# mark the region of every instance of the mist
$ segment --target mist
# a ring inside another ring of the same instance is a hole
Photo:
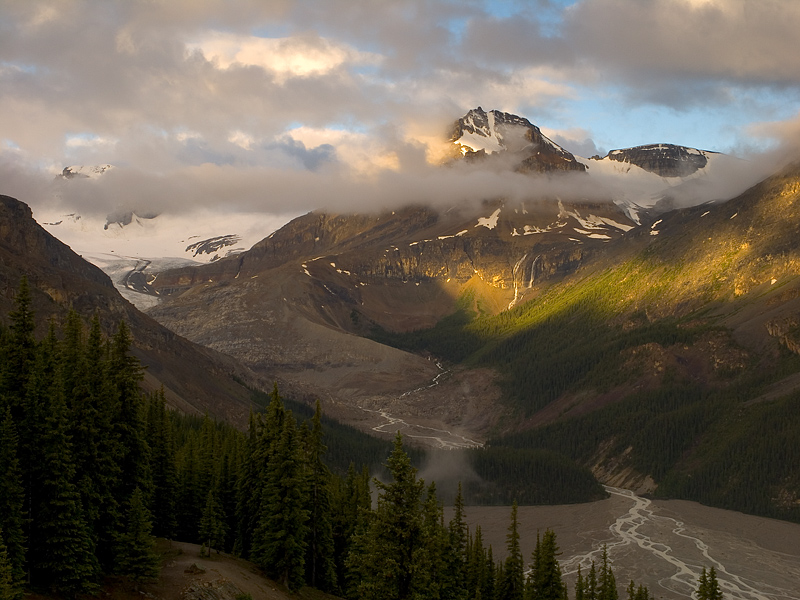
[[[95,179],[63,179],[43,170],[33,171],[13,162],[0,165],[0,183],[3,193],[14,196],[40,211],[101,217],[127,213],[184,215],[199,211],[225,213],[301,214],[313,210],[322,210],[334,213],[370,213],[396,209],[410,205],[425,205],[442,210],[454,207],[470,209],[480,207],[484,201],[528,202],[557,197],[567,201],[610,202],[624,197],[636,199],[635,182],[595,171],[590,160],[588,172],[547,175],[518,173],[502,162],[493,162],[489,169],[475,164],[456,163],[438,167],[419,160],[400,170],[386,169],[368,173],[356,172],[334,162],[316,170],[250,166],[205,164],[177,168],[164,174],[130,167],[118,167]],[[707,202],[730,199],[790,162],[792,155],[783,148],[745,158],[725,157],[715,160],[713,177],[697,177],[672,186],[663,185],[675,208]]]

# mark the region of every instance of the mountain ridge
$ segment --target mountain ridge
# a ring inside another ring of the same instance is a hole
[[[183,412],[197,414],[210,413],[240,425],[245,425],[251,407],[249,390],[233,380],[234,376],[253,385],[264,385],[258,378],[227,357],[183,339],[139,311],[119,295],[108,276],[97,267],[82,259],[67,246],[52,236],[35,221],[28,205],[12,197],[0,195],[0,309],[6,312],[13,307],[12,299],[23,275],[27,277],[33,293],[34,308],[42,325],[50,319],[62,320],[69,309],[74,309],[86,320],[97,314],[105,335],[110,335],[121,320],[125,320],[131,329],[133,340],[133,352],[145,367],[144,388],[151,391],[163,386],[169,404]]]

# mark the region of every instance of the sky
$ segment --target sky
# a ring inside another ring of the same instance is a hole
[[[48,202],[102,214],[127,209],[180,212],[193,208],[297,214],[323,206],[342,210],[498,192],[506,182],[445,174],[440,163],[453,122],[472,108],[496,109],[526,117],[569,151],[587,157],[614,149],[662,141],[741,156],[793,158],[800,130],[800,4],[795,0],[181,0],[0,0],[0,191],[37,206]],[[53,177],[66,166],[110,163],[116,167],[98,186],[79,185],[53,195]]]

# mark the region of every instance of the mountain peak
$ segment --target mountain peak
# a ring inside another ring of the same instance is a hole
[[[471,160],[482,159],[489,155],[513,154],[519,156],[519,162],[516,166],[517,171],[528,172],[585,171],[585,166],[577,161],[573,155],[545,136],[538,127],[525,118],[498,110],[484,111],[480,106],[469,111],[454,123],[450,139],[460,155]]]
[[[629,148],[612,150],[606,156],[609,160],[634,164],[649,172],[655,173],[663,177],[686,177],[706,167],[709,155],[715,153],[688,147],[670,144],[650,144]]]

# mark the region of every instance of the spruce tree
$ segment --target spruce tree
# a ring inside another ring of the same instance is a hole
[[[306,457],[308,468],[308,496],[309,502],[308,511],[309,515],[306,566],[307,581],[309,585],[327,592],[333,592],[337,586],[334,552],[334,545],[332,521],[331,474],[324,462],[323,457],[327,449],[323,442],[323,434],[321,422],[321,406],[317,399],[311,428],[307,437],[306,450]]]
[[[119,499],[122,451],[118,431],[115,425],[118,413],[117,397],[108,375],[108,349],[102,335],[99,319],[96,313],[91,320],[84,354],[86,363],[86,383],[88,390],[87,402],[93,407],[92,413],[96,421],[93,429],[95,433],[91,452],[84,453],[82,469],[91,477],[92,495],[96,503],[96,512],[91,515],[97,520],[90,524],[93,529],[93,537],[96,541],[97,554],[105,571],[113,571],[116,537],[122,528],[122,518]]]
[[[26,546],[24,508],[24,493],[22,477],[17,456],[18,440],[11,413],[10,407],[6,407],[4,417],[0,425],[0,495],[0,541],[7,550],[7,555],[13,586],[17,589],[21,587],[25,579],[25,566]]]
[[[466,593],[467,597],[473,597],[476,593],[480,594],[483,589],[486,577],[486,556],[483,544],[482,530],[480,526],[476,526],[474,540],[471,545],[469,556],[467,575]]]
[[[117,497],[118,502],[122,504],[128,502],[134,489],[138,487],[149,504],[151,487],[149,447],[145,437],[145,426],[142,395],[139,389],[139,383],[143,377],[141,365],[137,359],[129,354],[133,339],[126,322],[121,321],[112,340],[108,373],[116,394],[117,417],[115,426],[121,446],[120,469],[120,487]]]
[[[34,313],[31,306],[32,300],[31,293],[27,278],[22,276],[14,301],[14,310],[8,315],[11,322],[9,338],[5,359],[0,366],[0,396],[5,396],[6,400],[11,407],[13,416],[16,423],[21,423],[23,419],[25,396],[29,381],[36,362],[36,349]]]
[[[696,592],[697,596],[697,600],[722,600],[723,596],[716,574],[714,567],[712,566],[708,571],[703,567]]]
[[[496,597],[497,589],[497,571],[493,557],[492,545],[489,545],[486,555],[486,574],[484,584],[481,589],[481,594],[482,598],[493,599]]]
[[[66,407],[58,387],[49,387],[51,401],[41,442],[43,463],[38,474],[41,478],[38,482],[39,496],[33,499],[30,544],[30,558],[33,569],[32,582],[36,585],[42,584],[61,594],[72,596],[96,591],[99,566],[78,491],[74,483],[75,472],[68,430]],[[46,368],[38,367],[37,376],[46,379]],[[50,354],[52,341],[43,350],[44,355]],[[47,363],[49,359],[45,355],[42,362]]]
[[[457,493],[454,503],[454,512],[448,526],[448,534],[449,540],[447,556],[448,564],[447,573],[450,579],[450,594],[455,598],[462,598],[466,592],[466,575],[468,534],[464,514],[464,502],[461,482],[459,482]]]
[[[414,567],[414,575],[412,583],[411,597],[437,600],[448,598],[461,597],[454,594],[451,575],[446,554],[448,543],[448,531],[442,526],[443,512],[437,498],[435,481],[428,486],[426,497],[422,507],[421,532],[419,545],[414,551],[413,561]]]
[[[356,543],[360,545],[360,553],[351,553],[350,563],[360,579],[356,588],[357,597],[367,600],[404,600],[411,597],[415,572],[415,552],[421,544],[421,499],[424,482],[416,478],[417,472],[403,448],[401,435],[399,431],[395,438],[393,450],[385,464],[393,479],[390,483],[373,480],[379,491],[377,507],[367,531]]]
[[[192,435],[184,445],[178,456],[178,489],[176,506],[177,538],[184,540],[197,541],[197,525],[202,515],[203,501],[200,490],[200,480],[197,456],[197,439]]]
[[[257,522],[258,512],[262,494],[262,480],[266,470],[266,464],[260,455],[260,442],[263,425],[262,416],[250,412],[248,432],[244,446],[236,486],[236,514],[237,532],[234,553],[246,558],[250,557],[252,538]]]
[[[584,578],[582,574],[581,567],[579,563],[575,587],[575,595],[574,600],[586,600],[586,586]]]
[[[128,577],[137,584],[157,578],[160,570],[160,559],[154,548],[155,541],[151,534],[152,526],[149,512],[146,507],[143,493],[137,487],[132,493],[126,513],[124,532],[120,535],[117,553],[118,559],[117,572],[121,575]]]
[[[16,600],[22,596],[21,591],[16,584],[13,574],[13,568],[8,556],[5,545],[3,542],[2,530],[0,527],[0,600]]]
[[[524,578],[523,574],[524,566],[520,546],[520,538],[518,530],[518,521],[517,517],[518,507],[515,500],[512,506],[511,521],[508,528],[507,541],[507,557],[504,564],[504,570],[503,577],[499,582],[499,600],[522,600],[524,596]]]
[[[607,545],[603,545],[602,560],[599,577],[597,596],[599,600],[618,600],[618,594],[615,577],[608,558]]]
[[[150,396],[148,404],[147,437],[151,450],[151,464],[150,468],[153,484],[151,511],[153,518],[153,535],[169,538],[174,538],[177,526],[175,498],[177,494],[178,481],[173,429],[166,406],[163,387]]]
[[[304,468],[295,419],[290,411],[284,417],[281,436],[276,445],[274,453],[267,467],[266,484],[263,491],[258,524],[254,533],[252,555],[254,561],[265,569],[268,575],[294,591],[302,586],[305,579],[305,566],[308,512],[307,489],[304,473]]]
[[[598,594],[597,575],[595,562],[592,561],[589,573],[585,581],[585,594],[584,596],[585,600],[598,600]]]
[[[217,553],[224,544],[227,533],[226,519],[214,490],[209,490],[206,499],[206,501],[199,527],[199,537],[210,557],[212,548],[216,549]]]
[[[364,555],[366,551],[367,534],[373,514],[371,508],[370,478],[368,469],[364,467],[360,473],[356,473],[354,464],[350,463],[347,477],[344,483],[337,486],[340,491],[336,499],[336,508],[334,512],[334,534],[335,552],[337,559],[337,577],[340,588],[349,598],[358,597],[357,587],[360,583],[361,578],[356,566],[359,562],[354,558]]]
[[[562,579],[560,567],[557,558],[559,553],[555,533],[548,529],[540,541],[537,534],[537,543],[532,558],[533,566],[528,579],[528,586],[526,592],[526,598],[530,600],[559,600],[565,595],[565,586]]]

